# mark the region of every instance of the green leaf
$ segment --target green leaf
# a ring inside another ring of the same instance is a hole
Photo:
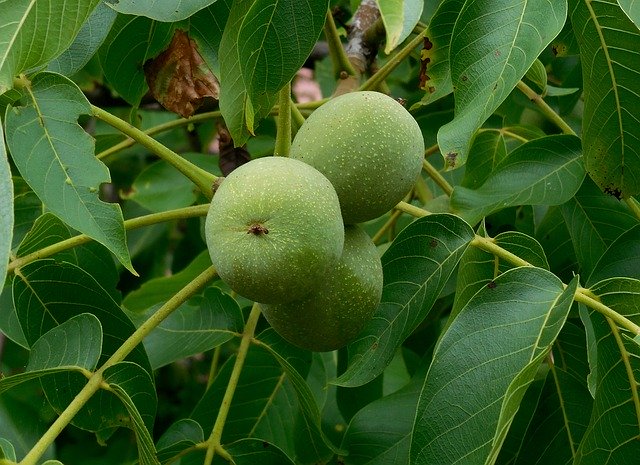
[[[0,317],[0,332],[9,339],[18,345],[28,350],[29,346],[25,337],[16,313],[11,288],[11,281],[8,277],[0,294]]]
[[[291,80],[309,55],[323,27],[329,1],[300,2],[295,0],[235,0],[220,45],[220,85],[220,108],[236,146],[244,144],[261,119],[269,113],[276,100],[278,91]]]
[[[0,438],[0,458],[8,459],[9,460],[16,461],[15,449],[11,443],[4,438]]]
[[[13,86],[13,78],[20,73],[47,63],[51,59],[57,56],[71,44],[75,36],[100,0],[66,0],[53,3],[36,0],[0,0],[0,8],[3,13],[0,22],[0,95]]]
[[[244,323],[239,306],[233,298],[216,288],[209,288],[205,292],[199,306],[183,305],[165,319],[145,338],[143,342],[151,364],[154,370],[178,360],[198,353],[205,352],[226,342],[242,332]],[[139,320],[140,325],[157,310],[153,307]]]
[[[610,320],[590,309],[589,316],[594,332],[594,339],[597,343],[597,371],[595,400],[588,428],[578,450],[574,465],[610,465],[620,463],[634,463],[640,453],[640,403],[638,394],[640,363],[640,347],[631,340],[632,334],[619,328]],[[611,278],[603,281],[589,288],[602,303],[636,323],[640,324],[640,281],[627,278]],[[615,425],[615,434],[612,434],[612,425]]]
[[[385,48],[385,53],[389,54],[405,39],[409,36],[420,19],[424,4],[422,0],[376,0],[384,26],[386,35]]]
[[[173,166],[164,160],[160,160],[148,166],[135,179],[125,198],[134,200],[145,208],[153,212],[158,212],[190,206],[197,200],[200,191],[193,183]],[[218,158],[203,154],[183,154],[182,157],[209,172],[217,175],[221,175],[218,165]]]
[[[111,295],[91,276],[74,264],[66,262],[57,262],[51,258],[30,263],[21,268],[21,273],[15,276],[13,282],[13,296],[19,319],[30,347],[46,332],[76,315],[88,312],[94,314],[100,321],[104,334],[104,338],[100,363],[104,363],[120,346],[135,329],[134,325],[125,315]],[[134,361],[150,371],[150,365],[142,347],[138,345],[129,356],[128,360]]]
[[[541,94],[546,94],[547,80],[547,72],[545,67],[543,63],[538,59],[536,59],[525,75],[524,78],[532,84],[533,84],[535,92]]]
[[[220,76],[219,51],[220,45],[225,25],[229,16],[233,0],[218,0],[208,7],[197,12],[188,19],[189,23],[189,34],[197,44],[199,51],[207,65],[210,67],[215,76]]]
[[[163,463],[186,449],[190,448],[196,444],[204,442],[204,433],[199,423],[189,418],[183,418],[174,423],[165,431],[156,444],[158,453],[157,454],[158,460]]]
[[[72,370],[80,372],[84,370],[91,371],[95,369],[102,349],[102,330],[99,320],[91,314],[85,313],[73,317],[47,332],[34,343],[31,349],[26,372],[0,379],[0,393],[4,392],[30,380],[37,379],[50,374]]]
[[[153,428],[157,405],[157,398],[154,383],[148,371],[135,363],[127,362],[121,362],[107,368],[104,372],[103,377],[109,388],[122,402],[126,408],[130,418],[125,420],[128,426],[135,431],[139,455],[139,464],[144,465],[159,465],[151,433]]]
[[[117,15],[115,11],[104,3],[100,2],[93,11],[78,33],[73,42],[63,53],[48,64],[47,70],[67,76],[71,76],[78,72],[87,64],[106,38]]]
[[[477,223],[481,218],[507,207],[521,205],[559,205],[570,199],[578,190],[585,176],[579,139],[575,136],[563,135],[556,135],[532,140],[518,147],[505,158],[478,189],[473,190],[460,186],[456,186],[451,197],[451,207],[471,224]]]
[[[123,306],[128,310],[132,312],[142,312],[155,305],[166,301],[211,265],[211,261],[208,251],[204,250],[193,259],[193,261],[182,270],[170,276],[166,277],[153,278],[143,284],[140,288],[129,293],[123,301]]]
[[[11,249],[16,249],[33,225],[36,219],[41,215],[43,210],[41,201],[34,192],[31,191],[19,194],[16,193],[14,199],[14,225]]]
[[[94,140],[78,125],[77,118],[83,114],[91,114],[90,104],[75,84],[62,76],[50,73],[40,73],[32,79],[31,88],[24,94],[28,103],[21,107],[14,107],[6,114],[7,143],[15,163],[24,178],[46,207],[72,227],[86,234],[107,247],[125,267],[134,273],[127,248],[122,213],[118,205],[103,202],[99,199],[98,190],[101,184],[110,181],[109,171],[105,165],[94,158]]]
[[[640,61],[637,56],[638,43],[640,39],[640,32],[614,0],[604,0],[596,2],[587,2],[583,0],[571,0],[571,20],[580,48],[584,87],[584,111],[582,131],[586,170],[603,191],[619,198],[640,194],[640,121],[636,110],[640,105]]]
[[[538,388],[534,399],[529,399],[534,403],[533,408],[520,408],[501,452],[498,464],[529,465],[548,463],[569,465],[573,463],[577,449],[589,422],[593,400],[586,385],[586,377],[589,371],[587,360],[584,329],[579,323],[568,319],[554,345],[552,363],[547,365],[546,377],[538,381]],[[525,396],[523,403],[529,398],[533,384]]]
[[[384,284],[381,303],[373,316],[355,341],[348,346],[350,361],[348,369],[334,383],[343,386],[353,387],[367,383],[379,375],[392,360],[397,349],[421,322],[430,310],[474,235],[469,225],[456,216],[445,214],[435,214],[414,221],[399,234],[382,257]]]
[[[9,261],[12,246],[14,223],[14,198],[13,185],[10,166],[8,160],[5,148],[2,124],[0,124],[0,282],[4,283],[7,271],[7,265]]]
[[[426,35],[427,41],[424,48],[421,52],[422,77],[421,88],[426,91],[419,104],[426,105],[439,99],[453,92],[450,64],[450,50],[453,27],[465,1],[461,0],[443,0],[439,5],[429,24]]]
[[[271,443],[255,439],[250,438],[239,440],[226,446],[226,451],[232,456],[233,460],[236,465],[254,465],[259,463],[261,465],[294,465],[294,462],[280,449]]]
[[[627,15],[634,23],[640,29],[640,4],[635,0],[618,0],[618,3],[623,10]]]
[[[514,267],[514,266],[477,247],[469,247],[463,254],[459,264],[453,308],[450,314],[449,321],[450,323],[475,295],[479,291],[492,281],[498,273],[503,272]],[[496,245],[510,252],[527,261],[534,266],[546,269],[550,268],[541,245],[532,237],[516,231],[508,231],[498,235],[493,239]]]
[[[539,268],[525,267],[506,271],[485,287],[465,306],[438,343],[420,396],[411,445],[411,463],[437,463],[443,465],[463,462],[468,465],[493,463],[525,391],[561,329],[571,306],[577,285],[577,278],[564,291],[562,282],[548,271]]]
[[[589,285],[607,278],[616,277],[626,277],[640,279],[640,223],[619,236],[607,249],[596,264],[593,272],[586,281]]]
[[[257,337],[261,346],[268,350],[279,363],[295,391],[301,412],[297,419],[299,423],[296,427],[307,432],[306,448],[305,457],[309,459],[315,458],[312,462],[320,460],[327,454],[328,450],[338,451],[325,434],[321,427],[321,416],[317,402],[305,378],[310,366],[309,352],[296,348],[277,334],[273,328],[268,328]]]
[[[578,268],[577,260],[573,249],[570,235],[565,222],[561,213],[560,207],[554,206],[549,207],[536,229],[535,237],[542,245],[549,262],[550,270],[562,279],[568,281],[572,278]]]
[[[459,185],[471,189],[476,189],[481,186],[496,168],[507,156],[507,149],[505,139],[501,131],[487,130],[483,130],[476,135],[469,151],[469,156],[462,181]]]
[[[625,205],[612,197],[602,193],[591,179],[587,177],[574,197],[570,199],[560,207],[561,212],[569,230],[575,253],[578,258],[581,274],[588,276],[596,269],[596,265],[610,244],[622,234],[637,224],[638,220]]]
[[[142,98],[148,90],[143,67],[147,60],[156,56],[167,47],[172,38],[174,27],[173,23],[160,23],[144,17],[118,14],[109,33],[98,53],[105,77],[122,98],[135,107],[139,105]]]
[[[286,374],[273,355],[260,346],[252,346],[248,352],[229,411],[222,438],[224,444],[247,438],[254,438],[264,440],[276,445],[290,456],[295,456],[293,440],[295,425],[293,421],[299,408],[295,392]],[[207,434],[212,429],[215,419],[212,413],[217,411],[223,398],[236,357],[232,356],[222,366],[213,383],[191,413],[190,418],[198,422]]]
[[[345,465],[376,465],[409,463],[409,450],[414,417],[422,382],[418,378],[402,389],[368,404],[355,415],[349,424],[341,446],[349,453],[344,459]]]
[[[452,32],[450,54],[451,77],[454,85],[455,105],[455,119],[438,130],[438,142],[448,170],[462,165],[466,162],[470,143],[475,132],[507,97],[544,49],[561,30],[567,14],[567,3],[562,0],[553,0],[545,2],[526,2],[514,3],[509,0],[481,0],[477,1],[466,1],[458,17]]]
[[[216,2],[216,0],[168,0],[159,1],[155,0],[142,2],[137,0],[107,0],[106,4],[120,13],[130,15],[144,16],[158,21],[167,22],[176,22],[187,18],[202,9]]]

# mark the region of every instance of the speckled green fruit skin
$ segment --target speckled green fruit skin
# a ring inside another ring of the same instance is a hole
[[[285,339],[297,346],[304,349],[321,352],[334,350],[343,347],[353,340],[371,318],[380,302],[383,284],[383,274],[380,258],[376,247],[366,233],[357,224],[345,227],[345,240],[343,253],[338,263],[306,297],[290,303],[271,305],[262,305],[263,314],[272,327]]]
[[[290,156],[303,161],[318,169],[332,182],[338,194],[345,223],[359,223],[378,217],[393,208],[412,188],[420,172],[424,155],[424,140],[418,124],[405,108],[392,98],[381,93],[369,91],[359,91],[345,94],[332,99],[313,112],[300,128],[292,144]]]
[[[239,294],[253,301],[267,303],[279,303],[301,298],[330,269],[338,262],[342,252],[344,240],[344,227],[340,212],[338,198],[331,184],[319,171],[299,161],[282,157],[267,157],[251,161],[234,170],[221,184],[213,198],[205,221],[205,237],[212,262],[222,280]]]

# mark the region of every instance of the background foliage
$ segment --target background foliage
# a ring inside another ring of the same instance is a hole
[[[0,463],[272,464],[632,464],[640,453],[640,206],[634,197],[640,193],[640,5],[634,1],[388,0],[188,0],[166,2],[122,0],[0,0],[0,276],[4,283],[0,297]],[[384,295],[374,317],[350,346],[332,353],[312,353],[289,345],[261,319],[259,307],[233,293],[215,276],[201,232],[215,180],[252,157],[286,155],[292,134],[322,100],[306,102],[290,91],[309,67],[324,97],[359,89],[377,90],[403,99],[422,129],[427,148],[423,172],[410,197],[386,215],[363,225],[379,246],[384,270]]]

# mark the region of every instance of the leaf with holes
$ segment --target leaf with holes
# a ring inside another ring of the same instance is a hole
[[[72,82],[60,75],[40,72],[32,81],[30,88],[24,92],[26,106],[12,107],[6,114],[7,143],[14,161],[21,174],[46,207],[73,228],[86,234],[107,247],[125,267],[134,273],[127,248],[122,213],[118,205],[106,203],[99,199],[98,190],[101,184],[110,181],[110,175],[106,166],[94,158],[94,140],[79,125],[77,121],[82,114],[91,114],[91,107],[79,88]]]
[[[567,6],[565,0],[552,0],[541,2],[513,2],[509,0],[466,1],[453,28],[449,55],[455,100],[455,119],[438,130],[438,142],[445,161],[445,167],[451,169],[462,165],[466,162],[470,143],[475,132],[506,98],[529,69],[537,57],[561,30],[567,14]]]
[[[618,198],[640,194],[640,121],[637,110],[640,105],[640,60],[638,56],[638,44],[640,40],[640,31],[614,0],[588,2],[584,0],[571,0],[571,20],[580,48],[584,88],[584,111],[582,131],[586,170],[602,190]]]

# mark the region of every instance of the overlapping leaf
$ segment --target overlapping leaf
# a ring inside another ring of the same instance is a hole
[[[420,102],[421,105],[426,105],[453,92],[450,63],[450,50],[453,27],[464,4],[464,0],[443,0],[438,7],[429,24],[426,36],[430,45],[421,52],[421,88],[426,91]]]
[[[261,119],[268,114],[275,102],[277,92],[290,81],[309,55],[323,27],[329,1],[300,2],[296,0],[235,0],[220,44],[221,72],[220,109],[236,145],[242,145]]]
[[[627,15],[634,23],[640,29],[640,3],[637,2],[637,0],[618,0],[618,3],[623,10]]]
[[[578,450],[574,465],[609,465],[623,463],[634,463],[640,454],[640,403],[638,393],[640,382],[640,347],[631,339],[634,335],[617,327],[613,322],[597,312],[590,310],[589,317],[594,331],[593,339],[596,343],[597,363],[596,387],[594,404],[588,428]],[[591,291],[598,296],[602,303],[636,323],[640,324],[640,281],[627,278],[610,278],[591,287]],[[611,428],[615,424],[615,433]]]
[[[11,172],[5,148],[2,124],[0,124],[0,282],[4,282],[7,270],[7,264],[9,260],[12,247],[12,237],[14,226],[14,199],[13,184],[11,176]]]
[[[355,341],[349,345],[349,366],[345,373],[334,382],[343,386],[356,386],[364,384],[378,376],[393,358],[396,350],[426,316],[457,264],[462,254],[475,235],[467,223],[455,216],[443,214],[419,218],[402,231],[382,257],[384,284],[381,303],[373,316]]]
[[[12,376],[6,377],[0,380],[0,393],[19,385],[27,381],[35,379],[54,373],[71,370],[79,371],[84,370],[91,371],[96,367],[102,348],[102,332],[100,322],[94,315],[83,313],[72,318],[53,328],[37,340],[32,346],[26,372]]]
[[[151,433],[153,429],[157,404],[157,398],[154,383],[148,371],[133,362],[120,362],[106,369],[103,374],[104,381],[108,384],[110,391],[114,393],[126,408],[129,416],[126,426],[132,428],[136,435],[140,465],[159,465],[154,444]]]
[[[89,102],[74,83],[59,75],[50,73],[40,73],[33,79],[30,89],[25,93],[26,105],[12,108],[6,115],[7,140],[13,159],[21,174],[46,207],[73,228],[86,234],[107,247],[125,267],[133,271],[126,242],[122,213],[118,205],[106,203],[99,199],[98,190],[101,184],[110,181],[108,168],[94,157],[94,141],[78,124],[77,119],[82,115],[91,113]]]
[[[156,444],[158,453],[157,454],[159,460],[163,463],[187,449],[205,440],[203,430],[199,423],[189,418],[185,418],[179,420],[170,426],[160,438]]]
[[[262,465],[294,465],[294,462],[281,449],[274,445],[263,441],[250,438],[240,440],[228,445],[226,449],[233,458],[235,465],[253,465],[258,463]]]
[[[576,279],[564,290],[561,281],[548,271],[538,268],[524,267],[506,271],[481,290],[460,312],[438,344],[420,396],[413,433],[410,456],[411,463],[422,464],[437,463],[443,465],[463,462],[467,465],[493,463],[500,448],[526,389],[561,329],[571,306],[577,283]]]
[[[501,131],[493,131],[489,130],[480,132],[476,135],[469,151],[469,155],[465,170],[464,176],[461,182],[461,186],[471,189],[475,189],[481,186],[496,168],[507,156],[507,149],[505,139]]]
[[[447,168],[454,168],[465,164],[473,134],[506,98],[542,51],[561,30],[567,14],[567,6],[565,0],[552,0],[541,2],[528,1],[515,3],[509,0],[483,0],[479,1],[466,1],[458,17],[452,32],[449,55],[451,59],[450,65],[456,103],[455,119],[438,130],[438,141]]]
[[[420,0],[376,0],[385,29],[386,36],[385,49],[385,53],[389,54],[410,34],[419,20],[421,15],[424,3]]]
[[[138,106],[142,98],[148,90],[143,68],[145,62],[159,54],[171,42],[174,24],[157,22],[143,16],[118,15],[107,37],[98,52],[105,77],[117,92],[132,106]]]
[[[489,214],[510,206],[521,205],[559,205],[570,199],[578,191],[585,175],[579,139],[575,136],[557,135],[532,140],[518,147],[503,160],[479,188],[473,190],[457,185],[451,197],[451,207],[472,224]]]
[[[0,19],[0,95],[13,86],[13,77],[20,73],[46,63],[58,55],[71,44],[75,36],[100,0],[65,0],[53,2],[42,0],[0,0],[0,8],[2,15]]]
[[[159,21],[168,22],[176,22],[187,18],[202,9],[216,2],[218,0],[152,0],[143,2],[135,0],[107,0],[107,4],[115,10],[123,14],[143,16]]]
[[[223,443],[228,443],[245,438],[257,438],[275,444],[291,457],[295,456],[293,440],[295,426],[293,421],[299,408],[294,389],[278,362],[266,350],[253,346],[249,351],[230,407],[222,438]],[[204,432],[208,435],[215,421],[215,415],[221,402],[236,358],[232,356],[221,369],[212,385],[199,402],[189,417],[200,424]]]
[[[589,2],[582,0],[572,0],[571,22],[580,48],[584,87],[583,145],[587,171],[602,190],[619,198],[640,194],[640,121],[637,110],[640,105],[640,53],[637,45],[640,40],[640,31],[619,6],[616,0],[604,0]]]
[[[627,207],[612,197],[602,193],[590,178],[585,178],[582,186],[575,196],[570,199],[559,208],[569,229],[573,245],[582,274],[587,277],[593,272],[597,263],[610,244],[622,234],[637,224],[638,220]]]
[[[226,342],[241,332],[244,324],[240,308],[234,299],[216,288],[211,288],[206,290],[198,306],[185,304],[180,307],[159,324],[143,341],[147,353],[153,370],[159,368],[175,361],[198,353],[205,352]],[[144,322],[157,309],[153,307],[140,319],[140,323]]]
[[[50,62],[47,67],[48,71],[59,73],[67,76],[71,76],[81,70],[88,62],[101,45],[107,36],[112,25],[117,15],[115,11],[104,3],[100,2],[91,14],[78,33],[73,42],[62,54]]]
[[[635,226],[619,236],[613,241],[602,255],[594,267],[594,270],[586,281],[589,285],[608,278],[617,277],[627,277],[636,279],[640,279],[640,224],[636,224]]]

